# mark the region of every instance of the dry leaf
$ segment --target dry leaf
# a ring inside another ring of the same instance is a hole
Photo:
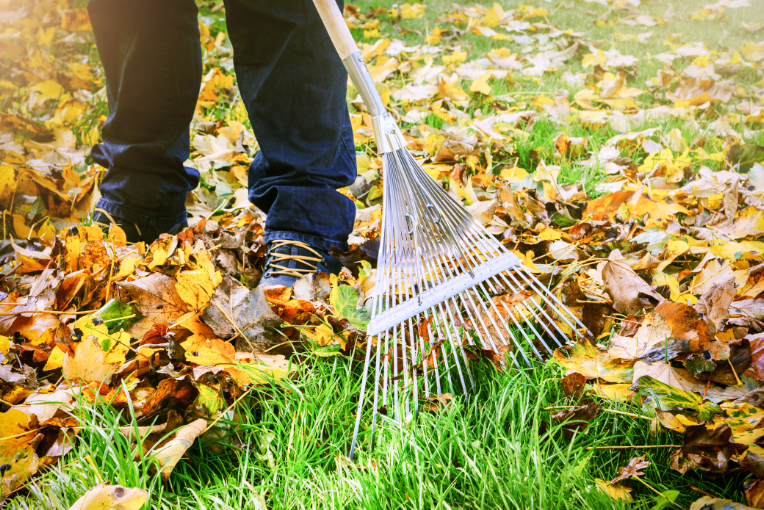
[[[140,510],[148,500],[148,491],[138,488],[129,488],[119,485],[110,485],[100,484],[90,489],[69,508],[69,510]]]
[[[159,463],[161,476],[163,481],[168,480],[175,466],[180,460],[183,455],[191,446],[195,440],[205,429],[207,425],[207,421],[203,419],[197,419],[191,423],[180,428],[168,442],[154,451],[152,457]]]

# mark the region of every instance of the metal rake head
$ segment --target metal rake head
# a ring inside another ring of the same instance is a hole
[[[398,421],[418,412],[420,398],[443,393],[445,386],[452,393],[468,394],[474,384],[469,362],[478,354],[488,352],[496,363],[504,365],[505,359],[530,365],[529,352],[541,359],[541,350],[552,351],[545,338],[560,346],[573,334],[583,336],[584,325],[522,265],[521,261],[484,229],[480,223],[442,189],[417,163],[407,150],[388,137],[392,150],[383,154],[384,176],[383,221],[371,320],[367,332],[368,337],[362,387],[350,457],[355,450],[370,373],[374,371],[373,388],[368,388],[373,411],[371,444],[379,413],[385,413]]]

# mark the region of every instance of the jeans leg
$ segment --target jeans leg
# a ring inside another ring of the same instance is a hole
[[[198,185],[199,175],[196,170],[183,167],[190,154],[189,130],[202,78],[202,65],[197,16],[198,10],[193,0],[89,0],[88,9],[106,78],[109,114],[103,129],[103,143],[93,148],[93,159],[108,170],[100,187],[102,198],[97,205],[110,213],[131,222],[153,227],[169,227],[186,219],[185,202],[186,194]]]
[[[324,249],[334,246],[346,249],[348,236],[352,230],[355,217],[355,203],[335,190],[353,183],[356,176],[355,149],[346,100],[347,75],[311,0],[225,0],[229,34],[234,48],[234,61],[240,91],[261,150],[249,169],[249,200],[267,213],[265,240],[282,239],[299,240]]]

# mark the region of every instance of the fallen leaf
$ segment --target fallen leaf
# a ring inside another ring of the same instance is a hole
[[[613,300],[613,306],[619,312],[627,314],[635,314],[644,308],[651,307],[665,300],[661,295],[657,293],[627,265],[621,262],[607,261],[602,270],[602,277],[605,284],[605,289]]]
[[[110,385],[112,376],[116,373],[124,360],[108,363],[105,360],[106,356],[97,337],[92,335],[81,338],[82,339],[73,355],[69,354],[66,355],[63,362],[63,374],[70,382],[83,381],[86,383],[95,382],[103,382]]]
[[[640,471],[646,469],[651,463],[645,460],[645,455],[632,458],[629,462],[627,466],[618,468],[618,476],[609,482],[611,486],[621,481],[638,476],[644,476],[644,473]]]
[[[710,430],[704,425],[690,426],[686,428],[683,446],[671,454],[670,463],[671,468],[683,474],[687,473],[691,469],[696,469],[712,473],[724,473],[729,469],[731,461],[747,450],[748,446],[732,442],[732,431],[727,423],[717,425],[715,429]]]
[[[129,488],[119,485],[106,485],[102,483],[90,489],[69,508],[69,510],[104,510],[108,509],[119,510],[140,510],[148,500],[148,491],[138,488]]]
[[[612,359],[606,351],[601,350],[596,346],[586,341],[581,341],[572,346],[558,348],[553,354],[553,359],[568,370],[574,371],[583,375],[588,379],[600,379],[607,382],[616,383],[632,383],[633,371],[630,364],[624,364]]]
[[[183,455],[191,446],[195,440],[205,429],[207,425],[207,421],[203,419],[197,419],[191,423],[180,428],[168,442],[154,451],[151,457],[159,463],[161,476],[163,481],[168,480],[174,468],[180,460]]]
[[[136,303],[135,304],[143,318],[131,326],[128,332],[134,337],[141,338],[156,324],[169,325],[189,311],[188,304],[181,298],[176,289],[177,281],[161,273],[151,273],[150,275],[135,281],[116,284],[124,289]]]
[[[645,317],[636,334],[633,338],[618,335],[614,335],[609,344],[608,353],[611,357],[624,360],[634,360],[647,358],[651,359],[662,358],[665,350],[672,336],[672,329],[663,317],[655,312],[650,312]]]
[[[714,284],[704,292],[699,300],[695,305],[695,309],[702,314],[708,325],[709,335],[714,335],[717,331],[721,331],[725,322],[729,319],[730,315],[729,308],[736,295],[734,280],[732,278],[723,282]]]
[[[600,408],[599,404],[591,403],[586,405],[575,407],[551,414],[552,419],[557,423],[562,425],[562,431],[567,437],[572,438],[578,433],[586,429],[591,421],[599,414]]]

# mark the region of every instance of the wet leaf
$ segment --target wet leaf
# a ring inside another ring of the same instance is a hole
[[[684,442],[682,447],[672,453],[670,463],[671,468],[683,474],[687,473],[690,469],[696,469],[712,473],[723,473],[729,469],[731,461],[747,450],[748,446],[732,442],[732,431],[728,424],[718,424],[715,429],[710,430],[704,425],[690,426],[686,429]]]

